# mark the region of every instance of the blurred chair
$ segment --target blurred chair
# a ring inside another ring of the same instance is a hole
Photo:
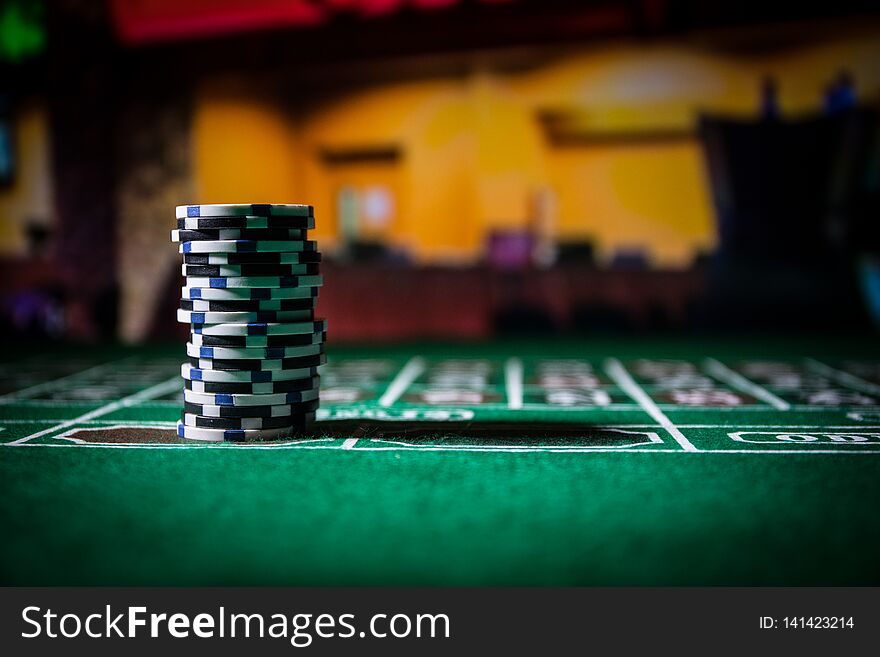
[[[610,269],[636,271],[647,271],[650,267],[650,262],[648,254],[644,250],[638,249],[620,249],[615,251],[609,263]]]
[[[572,265],[595,266],[595,244],[590,240],[569,240],[567,241],[561,241],[558,245],[558,252],[557,263],[560,265]]]
[[[26,251],[29,257],[44,257],[48,255],[52,234],[52,229],[48,221],[32,217],[26,221],[25,227]]]
[[[355,263],[374,263],[387,261],[389,257],[389,250],[383,243],[360,240],[350,242],[347,246],[347,254],[350,260]]]
[[[520,270],[530,267],[532,263],[532,256],[534,249],[534,237],[529,231],[521,230],[493,230],[488,234],[486,248],[486,258],[490,267],[500,270]]]

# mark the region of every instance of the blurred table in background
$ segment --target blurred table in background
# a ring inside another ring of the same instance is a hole
[[[655,330],[684,325],[688,307],[704,290],[703,270],[612,270],[573,266],[512,272],[495,271],[486,267],[456,268],[404,268],[379,265],[340,266],[327,263],[324,267],[325,284],[319,298],[319,310],[328,320],[333,339],[343,341],[369,340],[390,341],[407,338],[485,338],[498,333],[644,329]]]

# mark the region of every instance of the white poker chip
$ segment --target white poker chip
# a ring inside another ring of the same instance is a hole
[[[279,288],[302,287],[319,287],[323,285],[323,276],[317,275],[304,275],[300,276],[281,276],[271,277],[267,276],[251,277],[201,277],[189,276],[186,280],[188,287],[193,287],[217,289],[238,288]]]
[[[183,286],[181,290],[182,298],[186,299],[223,300],[263,300],[309,298],[317,296],[319,288],[315,287],[273,288],[240,288],[218,289]]]
[[[252,216],[257,217],[288,216],[311,217],[314,212],[313,206],[300,204],[206,204],[202,205],[184,205],[176,207],[176,215],[178,219],[190,217],[227,217]]]
[[[319,270],[319,263],[303,263],[299,264],[276,265],[270,264],[220,265],[181,265],[181,272],[183,276],[226,277],[271,276],[294,276],[315,275]]]
[[[216,404],[221,405],[230,401],[223,395],[266,395],[285,394],[291,392],[304,392],[313,390],[318,391],[320,386],[320,376],[284,381],[272,381],[263,383],[253,382],[217,382],[184,380],[184,391],[214,396]]]
[[[288,240],[205,240],[203,241],[189,241],[181,243],[178,248],[179,253],[186,254],[190,253],[201,254],[236,253],[238,254],[255,253],[293,252],[314,251],[318,248],[315,241]]]
[[[243,442],[277,440],[292,437],[299,429],[289,427],[273,429],[251,430],[234,430],[214,429],[188,426],[178,421],[177,428],[178,437],[207,442]]]
[[[243,228],[223,228],[221,229],[202,229],[198,230],[188,229],[172,229],[171,234],[171,241],[177,243],[192,241],[225,240],[248,240],[252,241],[269,240],[286,240],[305,241],[306,231],[302,229],[278,228],[255,229]]]
[[[216,370],[197,368],[189,363],[181,364],[181,378],[193,381],[200,381],[222,383],[235,383],[239,382],[262,383],[303,379],[316,376],[320,373],[319,366],[308,366],[281,370],[261,371]]]
[[[197,325],[193,327],[193,332],[205,335],[222,336],[267,336],[318,333],[327,332],[327,319],[322,319],[303,322],[268,323],[228,323]]]
[[[238,348],[303,346],[323,343],[327,333],[320,332],[279,335],[220,336],[190,332],[190,342],[194,345],[200,347],[229,347]]]
[[[285,393],[265,394],[219,394],[201,393],[184,388],[184,400],[190,402],[207,406],[216,406],[220,407],[231,406],[235,407],[287,405],[313,401],[319,398],[319,388],[314,388],[306,390]]]
[[[321,353],[324,348],[323,344],[316,344],[300,346],[274,347],[229,347],[197,346],[187,341],[186,352],[188,356],[199,358],[220,359],[280,359],[315,355]]]
[[[298,356],[279,359],[228,359],[216,358],[210,359],[206,358],[190,357],[190,363],[201,370],[228,371],[266,371],[285,370],[289,368],[318,367],[326,362],[326,356],[323,352],[314,355]],[[317,346],[322,350],[323,346]]]
[[[234,228],[251,230],[268,229],[278,229],[307,230],[315,228],[315,216],[279,216],[261,217],[250,215],[239,215],[241,216],[185,217],[177,217],[177,226],[179,230],[207,230],[230,229]]]
[[[208,428],[228,430],[241,430],[295,428],[302,428],[314,420],[314,411],[279,417],[247,417],[235,418],[207,416],[184,412],[181,416],[181,421],[185,426],[203,428]]]
[[[204,311],[192,311],[177,309],[177,320],[181,323],[202,324],[225,323],[289,322],[297,322],[311,319],[314,314],[314,310],[284,311],[257,311],[253,312],[241,311],[222,312]]]

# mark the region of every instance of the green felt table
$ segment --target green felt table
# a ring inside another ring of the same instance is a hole
[[[485,344],[360,347],[330,346],[322,377],[322,409],[311,433],[261,445],[205,444],[177,438],[173,427],[181,412],[180,346],[7,349],[0,364],[0,569],[2,584],[291,585],[880,585],[880,348],[866,340],[755,339],[536,340]]]

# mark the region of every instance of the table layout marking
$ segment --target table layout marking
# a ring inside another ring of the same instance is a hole
[[[764,401],[778,410],[785,411],[790,409],[791,405],[765,388],[749,380],[714,358],[707,358],[704,362],[706,370],[713,376],[739,390]]]
[[[181,387],[179,375],[172,378],[118,400],[105,405],[94,410],[56,425],[10,442],[6,445],[20,445],[52,432],[66,429],[78,423],[94,419],[120,409],[132,406],[145,399],[166,394]]]
[[[0,405],[25,399],[31,395],[50,390],[72,379],[76,379],[91,374],[99,373],[111,367],[114,367],[136,358],[136,356],[131,356],[121,359],[107,362],[57,378],[46,381],[18,390],[10,392],[0,396]]]
[[[790,449],[699,449],[684,436],[681,429],[770,430],[788,430],[861,432],[879,429],[875,410],[871,417],[853,418],[867,423],[846,425],[764,424],[740,424],[736,422],[713,424],[674,423],[665,413],[682,410],[714,412],[728,415],[740,411],[774,411],[825,412],[831,407],[790,403],[715,358],[701,360],[702,369],[712,377],[767,404],[735,407],[717,406],[680,407],[655,401],[648,387],[644,387],[618,358],[610,358],[603,363],[608,376],[634,403],[621,403],[603,407],[602,411],[633,411],[640,409],[658,424],[604,424],[600,427],[586,420],[591,429],[636,429],[661,427],[674,439],[681,451],[706,453],[763,454],[767,453],[814,454],[849,453],[880,454],[880,449],[862,449],[870,445],[864,442],[831,449],[814,447]],[[76,425],[107,428],[111,424],[118,427],[173,430],[177,423],[169,421],[97,419],[121,409],[134,406],[146,408],[176,407],[180,402],[156,398],[180,392],[180,379],[176,374],[171,378],[71,419],[12,417],[0,420],[1,426],[53,425],[4,444],[10,446],[78,446],[155,449],[173,446],[134,442],[111,443],[77,441],[67,436]],[[395,449],[437,451],[597,453],[650,451],[656,453],[670,450],[624,446],[533,444],[422,444],[394,443],[393,439],[369,440],[341,436],[319,440],[333,443],[307,446],[303,440],[260,448],[295,448],[387,451]],[[588,412],[596,409],[590,406],[560,406],[524,402],[524,365],[521,358],[512,356],[495,362],[504,370],[504,401],[479,403],[479,408],[491,411],[515,410],[519,411]],[[44,391],[64,390],[86,375],[96,374],[139,357],[131,357],[103,363],[0,396],[0,406],[18,404],[24,409],[31,405],[60,408],[99,402],[43,400],[28,398]],[[385,392],[375,403],[384,408],[392,407],[428,369],[426,357],[417,355],[410,358],[388,383]],[[809,357],[801,361],[814,371],[849,388],[865,392],[880,392],[880,385]],[[53,434],[69,442],[49,444],[36,442],[37,438]],[[151,372],[162,375],[170,372],[157,361]],[[106,382],[95,380],[94,385],[113,385],[114,377],[109,377]],[[766,442],[762,440],[747,440],[743,442]],[[185,443],[173,447],[193,446]]]
[[[852,374],[830,366],[815,359],[807,357],[806,361],[813,370],[832,378],[842,384],[854,389],[871,394],[880,394],[880,385],[875,384],[864,380]]]
[[[414,356],[404,366],[391,382],[383,395],[379,398],[379,405],[383,407],[390,407],[405,391],[425,370],[425,361],[420,357]]]
[[[648,415],[662,426],[685,451],[694,452],[699,451],[681,432],[657,406],[654,402],[625,369],[620,361],[614,357],[605,361],[605,370],[619,387],[639,404]]]
[[[507,408],[515,410],[522,409],[523,405],[523,362],[518,358],[509,358],[505,363],[504,367],[505,379],[505,385],[507,397]]]
[[[750,429],[819,430],[880,430],[880,425],[807,425],[799,424],[795,425],[785,424],[704,424],[680,423],[675,425],[680,429],[729,429],[733,427],[739,429]],[[117,424],[124,427],[141,427],[174,428],[177,423],[161,420],[120,420],[94,419],[79,422],[78,424],[90,426],[113,425]],[[16,418],[4,419],[0,418],[0,425],[49,424],[58,424],[68,421],[63,418],[42,418],[26,419]],[[595,429],[647,429],[656,428],[657,424],[631,423],[615,423],[607,425],[597,425]]]
[[[403,451],[497,453],[556,453],[601,454],[622,453],[677,454],[696,453],[692,450],[643,448],[591,448],[579,447],[563,448],[551,446],[498,448],[473,445],[452,448],[438,445],[410,446],[374,446],[368,445],[359,447],[355,451],[359,452],[374,451]],[[270,450],[308,449],[317,450],[339,450],[341,446],[312,444],[316,441],[308,441],[309,445],[292,443],[259,445],[255,444],[215,443],[160,444],[80,443],[67,442],[63,443],[19,443],[16,447],[51,448],[145,449],[221,449]],[[773,454],[818,455],[880,455],[880,450],[806,449],[702,449],[695,452],[707,455],[736,454],[741,455],[768,455]]]

